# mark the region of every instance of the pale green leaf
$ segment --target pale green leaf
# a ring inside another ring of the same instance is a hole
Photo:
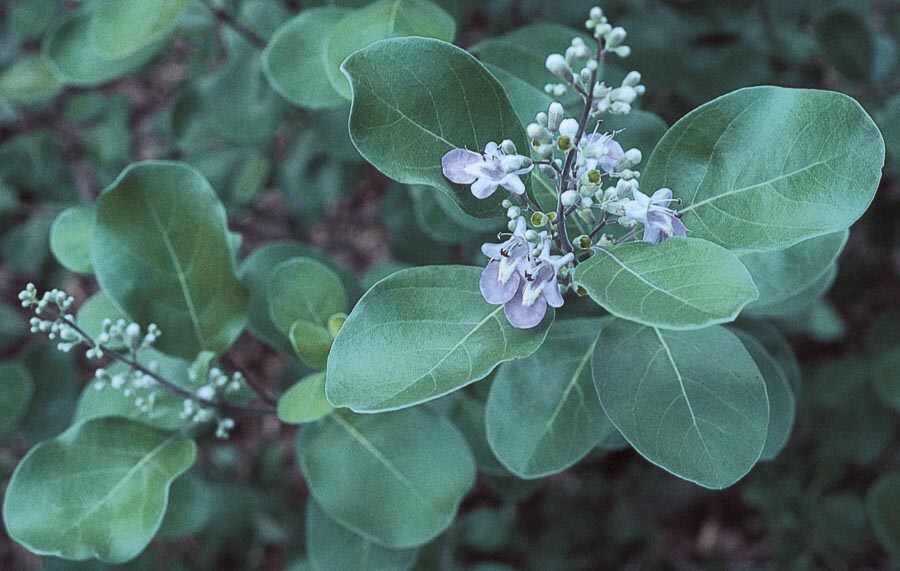
[[[353,11],[347,9],[331,6],[304,10],[297,16],[282,25],[271,38],[262,56],[264,73],[275,91],[293,104],[310,109],[331,108],[346,105],[346,100],[332,86],[327,74],[327,62],[325,58],[325,45],[335,25]]]
[[[522,478],[538,478],[562,471],[578,461],[615,429],[601,408],[592,380],[590,362],[603,327],[609,322],[609,317],[560,321],[551,329],[544,344],[529,358],[505,363],[499,367],[493,381],[485,409],[485,423],[488,441],[496,457],[514,474]]]
[[[592,299],[616,316],[647,325],[673,329],[695,329],[734,320],[745,305],[758,297],[758,292],[749,273],[734,254],[711,242],[693,238],[674,238],[658,244],[636,243],[626,244],[608,249],[598,248],[593,257],[577,266],[575,273],[575,283],[585,288]]]
[[[731,93],[702,106],[682,118],[663,137],[643,171],[642,187],[652,191],[666,186],[685,202],[679,210],[691,236],[709,240],[736,251],[757,251],[783,248],[812,237],[844,230],[856,221],[869,205],[878,186],[884,161],[884,142],[875,124],[857,102],[844,95],[831,92],[754,86]]]
[[[13,105],[31,105],[43,103],[56,95],[62,89],[59,80],[52,74],[43,58],[38,55],[24,56],[3,69],[0,73],[0,101],[4,100]]]
[[[193,441],[183,435],[164,433],[125,419],[107,418],[92,420],[75,425],[59,436],[36,446],[24,457],[11,478],[3,507],[3,518],[10,536],[34,553],[80,560],[94,557],[111,563],[122,563],[135,557],[145,548],[157,531],[165,513],[170,483],[194,463],[196,449]]]
[[[320,372],[312,374],[300,380],[286,391],[278,400],[277,411],[278,417],[284,422],[291,424],[301,424],[316,421],[331,413],[334,409],[325,397],[325,374]]]
[[[156,323],[163,332],[155,347],[174,356],[192,359],[203,349],[223,353],[238,336],[246,323],[248,293],[236,277],[228,239],[226,213],[215,192],[196,170],[181,163],[147,162],[129,166],[98,200],[92,254],[96,276],[103,290],[136,321],[144,325]]]
[[[76,273],[93,274],[93,268],[90,256],[91,244],[95,214],[94,208],[84,207],[72,207],[61,212],[55,220],[51,228],[50,237],[50,248],[58,262],[66,268]]]
[[[542,323],[533,329],[523,330],[513,328],[504,317],[503,306],[492,306],[485,302],[479,289],[480,268],[461,266],[428,266],[399,271],[379,282],[359,301],[336,338],[328,360],[326,393],[333,406],[368,412],[384,411],[410,406],[439,397],[485,377],[498,363],[528,356],[540,347],[553,319],[553,314],[550,310]]]
[[[436,536],[452,522],[462,498],[474,483],[475,470],[474,461],[463,437],[449,420],[418,408],[377,415],[359,415],[340,410],[301,430],[297,447],[297,456],[311,492],[316,502],[329,517],[369,541],[390,548],[409,548],[424,544]],[[365,494],[365,501],[360,501],[357,492]]]
[[[665,331],[617,319],[603,329],[592,360],[594,382],[603,408],[614,425],[639,453],[653,463],[680,477],[708,488],[718,489],[732,485],[746,474],[759,459],[766,441],[769,412],[765,383],[754,361],[734,334],[719,326],[693,331]]]
[[[502,197],[500,192],[485,200],[476,199],[468,186],[451,184],[442,174],[441,158],[453,148],[483,149],[488,142],[511,139],[519,149],[529,148],[523,129],[503,89],[492,75],[472,56],[460,48],[438,40],[422,38],[396,38],[378,42],[348,57],[342,68],[354,88],[350,119],[350,132],[352,140],[364,158],[389,177],[406,184],[421,184],[435,187],[450,193],[466,213],[482,218],[496,217]]]
[[[271,273],[268,289],[268,300],[270,316],[273,324],[286,335],[297,320],[321,326],[325,325],[332,314],[347,312],[348,308],[348,300],[339,276],[333,271],[320,262],[307,258],[294,258],[281,263]]]
[[[346,99],[351,99],[351,87],[347,80],[340,74],[340,67],[346,58],[355,52],[383,39],[410,36],[429,38],[452,42],[456,32],[456,24],[453,18],[443,10],[428,0],[378,0],[363,8],[352,12],[335,25],[327,36],[324,47],[325,73],[335,91]]]
[[[99,52],[108,58],[121,58],[162,40],[169,34],[190,4],[192,0],[98,0],[93,3],[94,7],[91,29],[93,42]]]
[[[306,543],[310,563],[314,571],[403,571],[412,567],[416,560],[418,553],[417,549],[390,549],[371,542],[333,521],[311,500],[306,503]]]
[[[34,391],[34,383],[30,371],[22,364],[11,362],[0,363],[0,393],[2,397],[0,401],[0,438],[4,437],[14,430],[27,411]]]

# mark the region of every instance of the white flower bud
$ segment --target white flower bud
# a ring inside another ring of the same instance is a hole
[[[609,96],[612,101],[619,101],[630,104],[637,98],[637,94],[634,88],[628,86],[624,86],[613,90]]]
[[[210,385],[205,385],[197,390],[196,396],[203,400],[212,400],[215,396],[215,388]]]
[[[626,58],[630,56],[631,50],[630,46],[620,46],[612,50],[616,55],[622,58]]]
[[[642,77],[640,73],[636,71],[632,71],[627,74],[621,85],[626,86],[635,87],[640,84]]]
[[[580,207],[586,209],[590,208],[593,204],[593,201],[591,197],[587,196],[583,197],[581,197],[580,202]]]
[[[500,147],[505,154],[511,155],[516,154],[516,146],[510,139],[506,139],[501,142]]]
[[[547,128],[551,131],[556,131],[564,117],[565,112],[563,107],[559,102],[554,102],[550,104],[548,112],[548,123]]]
[[[534,229],[530,229],[525,232],[524,236],[527,242],[535,243],[538,241],[539,237],[538,233]]]
[[[548,70],[555,75],[564,76],[572,73],[564,56],[560,54],[552,54],[547,57],[545,65]]]
[[[504,199],[503,201],[502,199],[501,206],[504,208],[509,208],[513,205],[512,201],[508,199]]]
[[[564,207],[569,207],[574,206],[579,200],[579,194],[573,190],[569,190],[562,193],[561,197],[561,201]]]
[[[620,101],[616,101],[610,106],[609,110],[611,114],[616,115],[625,115],[631,112],[631,105],[627,103]]]
[[[591,71],[592,72],[598,69],[598,63],[595,59],[591,59],[586,62],[585,67],[587,69]]]
[[[600,20],[603,16],[603,12],[601,8],[596,6],[590,9],[589,17],[593,20]]]
[[[521,208],[517,206],[513,206],[507,209],[507,217],[512,220],[517,219],[521,214]]]
[[[565,96],[568,90],[567,89],[565,85],[561,84],[557,84],[554,89],[553,94],[556,97],[561,97]]]
[[[625,40],[627,36],[627,33],[624,28],[620,27],[615,27],[610,30],[605,36],[607,47],[614,48],[621,45]]]

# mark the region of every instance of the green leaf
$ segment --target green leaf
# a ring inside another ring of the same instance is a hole
[[[475,398],[462,392],[458,392],[459,397],[455,407],[451,414],[451,418],[465,437],[474,456],[476,463],[479,472],[487,475],[501,477],[509,477],[510,473],[498,460],[491,449],[487,439],[485,427],[485,404],[484,397]]]
[[[103,320],[110,319],[113,323],[119,319],[127,319],[127,317],[103,291],[98,291],[82,303],[78,309],[76,316],[76,324],[92,337],[100,336]],[[121,349],[124,345],[120,342],[111,340],[108,346],[113,349]]]
[[[416,561],[418,549],[390,549],[371,542],[343,527],[329,518],[311,499],[307,503],[306,514],[306,545],[312,567],[315,571],[343,571],[347,570],[366,571],[390,570],[399,571],[410,569]]]
[[[12,362],[0,363],[0,393],[3,397],[0,401],[0,438],[5,437],[14,430],[27,411],[34,391],[34,382],[28,369],[23,365]]]
[[[757,310],[780,304],[800,293],[818,281],[827,273],[846,244],[850,232],[846,230],[806,240],[782,250],[752,253],[740,256],[740,260],[747,268],[760,292],[759,298],[748,305],[746,310],[751,313]]]
[[[350,132],[352,140],[364,158],[389,177],[403,183],[429,185],[448,192],[467,213],[482,218],[497,216],[502,192],[484,200],[475,199],[468,186],[453,185],[443,175],[440,160],[452,148],[483,149],[488,142],[511,139],[519,149],[529,148],[523,129],[505,93],[494,77],[467,52],[448,43],[426,38],[396,38],[378,42],[349,56],[341,67],[354,88],[350,119]]]
[[[651,462],[682,478],[708,488],[719,489],[732,485],[746,474],[759,459],[766,441],[769,412],[765,383],[754,361],[734,334],[719,326],[693,331],[665,331],[616,319],[603,329],[592,360],[594,382],[604,410],[614,425],[637,451]]]
[[[92,13],[85,10],[78,10],[67,15],[46,35],[42,46],[43,56],[51,72],[64,83],[82,86],[91,86],[101,84],[133,72],[147,63],[157,54],[163,44],[152,44],[120,58],[111,58],[101,53],[94,44],[92,36]]]
[[[74,272],[84,274],[93,274],[93,268],[90,256],[95,213],[94,208],[86,207],[72,207],[61,212],[55,220],[51,228],[50,237],[50,248],[58,262],[66,268]]]
[[[81,560],[93,557],[112,563],[121,563],[136,557],[153,538],[164,516],[170,483],[193,464],[196,451],[193,441],[180,434],[168,434],[122,418],[94,419],[75,425],[59,436],[34,447],[19,464],[10,481],[3,507],[3,518],[11,537],[34,553]]]
[[[93,42],[100,53],[110,58],[120,58],[161,41],[170,33],[192,0],[100,0],[95,3],[91,29]]]
[[[341,278],[344,289],[352,301],[359,296],[359,286],[351,273],[325,254],[306,245],[296,242],[283,241],[268,244],[253,251],[242,263],[238,274],[241,281],[250,292],[249,305],[249,327],[257,336],[271,345],[289,353],[293,350],[291,345],[281,332],[275,327],[270,318],[267,298],[270,279],[274,268],[283,262],[298,257],[305,257],[314,259],[324,264],[337,273]]]
[[[838,269],[837,264],[832,263],[821,276],[802,290],[787,298],[776,303],[748,312],[753,317],[796,317],[810,311],[816,305],[832,286],[837,276]],[[801,323],[794,323],[794,325],[804,325]]]
[[[60,82],[51,72],[43,59],[38,55],[22,57],[5,68],[0,73],[0,101],[4,100],[13,105],[33,105],[42,103],[54,97],[61,89]]]
[[[828,62],[842,74],[851,80],[864,81],[870,79],[874,70],[875,50],[873,33],[865,19],[851,11],[837,10],[831,12],[816,25],[816,36]]]
[[[875,391],[884,403],[895,411],[900,412],[900,349],[896,348],[884,354],[874,357],[871,361],[870,370]]]
[[[317,503],[330,518],[367,540],[390,548],[409,548],[424,544],[434,538],[452,522],[462,498],[474,483],[475,469],[473,458],[463,437],[450,421],[418,408],[377,415],[359,415],[340,410],[301,430],[297,446],[297,455],[311,493]],[[359,496],[351,490],[365,493],[366,501],[359,501]]]
[[[859,218],[871,202],[879,182],[884,161],[884,143],[878,129],[859,104],[845,95],[829,92],[754,86],[731,93],[697,108],[675,124],[661,140],[643,172],[642,187],[649,190],[668,187],[686,202],[680,211],[691,236],[709,240],[731,249],[745,252],[784,248],[806,239],[846,229]]]
[[[758,296],[758,292],[749,273],[734,254],[711,242],[693,238],[676,238],[657,244],[639,242],[621,245],[610,249],[596,249],[593,257],[576,267],[574,282],[585,288],[592,299],[616,316],[647,325],[673,329],[695,329],[734,320],[742,308]]]
[[[92,254],[96,276],[103,290],[136,321],[145,325],[156,323],[163,333],[155,347],[166,353],[189,360],[205,349],[222,353],[234,342],[246,323],[248,293],[235,276],[234,262],[229,248],[226,213],[215,192],[196,170],[183,164],[166,162],[146,162],[129,166],[98,200]]]
[[[209,485],[196,475],[196,471],[190,471],[174,481],[171,486],[168,505],[157,536],[166,539],[181,538],[201,532],[210,522],[213,515],[213,503],[215,499]]]
[[[882,546],[892,554],[900,554],[900,509],[900,473],[891,473],[880,477],[869,490],[867,497],[867,507],[869,519],[877,537]]]
[[[765,447],[759,460],[772,460],[779,454],[786,444],[792,432],[795,416],[795,397],[786,373],[782,369],[779,363],[754,336],[740,329],[733,330],[738,337],[756,364],[765,383],[769,404],[769,421]]]
[[[339,73],[342,62],[353,53],[383,39],[411,36],[434,39],[452,42],[456,32],[456,24],[453,18],[443,10],[428,0],[378,0],[361,9],[351,12],[333,27],[325,42],[324,53],[326,77],[338,94],[347,99],[351,99],[351,87],[347,80]],[[414,73],[414,67],[408,73]]]
[[[763,345],[766,350],[775,360],[785,374],[794,395],[799,397],[802,381],[802,375],[800,366],[788,340],[780,330],[769,322],[757,319],[748,319],[743,317],[734,324],[734,326],[750,334]]]
[[[333,408],[325,397],[325,374],[320,372],[312,374],[302,379],[286,391],[278,400],[277,413],[279,418],[284,422],[292,424],[301,424],[316,421],[333,412]]]
[[[603,327],[610,322],[609,318],[560,321],[555,324],[542,347],[529,358],[502,364],[496,373],[485,408],[485,423],[488,441],[496,457],[515,475],[522,478],[538,478],[562,471],[578,461],[615,429],[601,408],[592,380],[590,362]]]
[[[461,266],[427,266],[400,271],[379,282],[359,301],[336,338],[328,361],[326,391],[329,400],[335,407],[348,407],[359,412],[376,412],[412,406],[444,395],[483,378],[499,363],[528,356],[541,347],[554,315],[549,311],[542,323],[533,329],[523,330],[513,328],[503,315],[503,306],[492,306],[485,302],[479,289],[480,268]]]
[[[73,416],[79,383],[70,355],[60,352],[53,342],[30,346],[22,354],[21,361],[28,369],[35,386],[28,411],[21,423],[21,427],[29,442],[41,441],[57,435],[68,426]]]
[[[321,370],[326,368],[328,358],[335,336],[324,326],[302,320],[298,320],[292,324],[288,334],[294,352],[305,365],[317,370]]]
[[[346,100],[332,86],[327,74],[328,63],[325,58],[325,46],[336,24],[353,11],[331,6],[305,10],[281,26],[271,38],[262,56],[264,73],[275,91],[293,104],[310,109],[331,108],[346,105]]]
[[[330,316],[337,313],[345,313],[348,309],[348,300],[339,276],[333,271],[320,262],[307,258],[294,258],[277,265],[272,272],[268,289],[268,299],[270,316],[273,324],[287,336],[293,324],[298,321],[325,326]]]

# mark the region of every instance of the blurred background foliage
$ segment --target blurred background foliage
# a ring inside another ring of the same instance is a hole
[[[798,355],[802,379],[795,431],[785,451],[728,491],[708,492],[666,474],[626,450],[600,450],[573,469],[543,481],[525,482],[499,476],[482,476],[450,532],[423,550],[416,569],[759,569],[886,569],[900,566],[900,219],[900,0],[607,0],[601,4],[612,21],[627,28],[633,55],[626,64],[642,72],[649,92],[642,105],[671,124],[697,105],[739,87],[764,84],[832,89],[854,95],[877,121],[887,142],[888,166],[873,207],[853,229],[834,286],[826,299],[811,301],[769,333],[788,336]],[[290,105],[268,86],[260,60],[260,47],[216,18],[209,6],[226,11],[262,40],[301,9],[324,3],[304,0],[234,0],[191,3],[171,37],[154,41],[112,64],[99,60],[80,39],[90,3],[71,0],[6,0],[0,6],[0,347],[2,391],[32,391],[30,399],[0,399],[0,481],[3,485],[28,445],[62,431],[72,417],[87,368],[37,339],[27,339],[25,320],[14,295],[30,280],[43,287],[66,286],[81,302],[97,289],[92,279],[60,266],[52,254],[51,227],[62,209],[87,204],[131,161],[161,158],[194,164],[211,182],[228,209],[231,229],[242,236],[241,257],[272,241],[298,239],[324,251],[361,275],[365,285],[402,265],[461,261],[471,249],[456,242],[460,220],[447,219],[433,195],[397,188],[364,163],[348,139],[346,108],[310,113]],[[306,490],[292,457],[292,433],[273,420],[242,428],[231,441],[206,448],[196,468],[173,489],[183,509],[168,513],[162,536],[125,569],[307,569],[302,508]],[[458,42],[465,47],[534,22],[555,22],[579,28],[594,0],[444,0],[437,2],[458,20]],[[261,378],[295,380],[300,374],[264,344],[244,337],[230,357]],[[29,555],[5,537],[0,538],[0,569],[103,569],[95,562],[80,564]],[[479,418],[478,401],[472,398],[471,418]],[[31,403],[24,411],[11,406],[17,400]],[[339,0],[335,4],[358,6],[365,1]]]

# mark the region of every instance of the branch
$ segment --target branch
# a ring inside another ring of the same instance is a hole
[[[212,4],[211,0],[199,0],[215,17],[219,22],[229,27],[250,44],[259,49],[265,49],[267,42],[265,39],[257,34],[248,27],[238,21],[224,10]]]

